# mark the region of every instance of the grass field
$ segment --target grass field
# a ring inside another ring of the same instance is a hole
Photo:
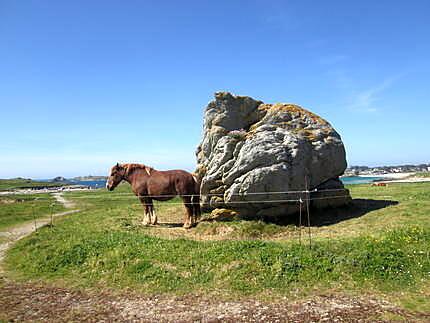
[[[309,248],[307,229],[300,231],[295,224],[298,220],[294,218],[279,224],[256,221],[203,221],[194,229],[186,230],[179,227],[184,208],[175,200],[156,205],[161,224],[156,227],[141,227],[142,211],[135,198],[130,195],[128,185],[123,185],[114,192],[99,191],[66,194],[84,211],[61,221],[54,227],[41,229],[38,233],[20,241],[10,250],[6,264],[10,275],[18,280],[44,279],[50,282],[89,288],[101,287],[122,290],[129,288],[143,293],[208,294],[223,298],[240,297],[275,298],[282,296],[294,298],[312,294],[337,293],[379,295],[412,310],[430,311],[430,247],[430,183],[413,184],[391,184],[386,187],[371,187],[367,185],[350,185],[354,201],[351,207],[312,213],[311,231],[313,248]]]
[[[34,218],[47,217],[52,213],[56,213],[65,209],[61,204],[56,203],[56,201],[50,194],[34,194],[32,195],[14,195],[0,196],[0,229],[5,229],[16,225],[23,222],[34,220]]]
[[[37,188],[42,187],[56,187],[66,185],[65,183],[55,182],[46,182],[34,181],[30,179],[25,179],[19,178],[17,179],[0,179],[0,191],[3,191],[15,189]]]

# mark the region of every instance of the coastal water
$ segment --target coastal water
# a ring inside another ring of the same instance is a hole
[[[344,185],[359,184],[364,184],[371,183],[382,178],[378,177],[366,177],[353,176],[349,177],[346,177],[340,178]],[[78,185],[88,186],[92,188],[104,188],[106,184],[105,180],[86,181],[72,180],[67,180],[68,185],[69,184]],[[42,181],[50,181],[46,179]]]
[[[371,183],[373,182],[381,179],[381,177],[365,177],[353,176],[350,176],[346,177],[340,178],[344,185],[355,184],[364,184]]]
[[[345,177],[341,178],[341,180],[345,185],[356,184],[364,184],[371,183],[373,182],[381,179],[381,177],[366,177],[353,176],[349,177]],[[91,187],[94,188],[101,188],[105,187],[106,181],[70,181],[74,184],[82,185],[86,185]]]
[[[104,188],[106,185],[106,180],[82,181],[71,179],[67,179],[64,183],[63,181],[64,184],[77,185],[87,186],[91,188]],[[36,179],[36,181],[46,182],[50,182],[53,180],[51,179]]]
[[[73,180],[68,180],[67,182],[71,184],[77,185],[81,185],[88,186],[92,188],[104,188],[106,185],[106,180],[85,181]]]

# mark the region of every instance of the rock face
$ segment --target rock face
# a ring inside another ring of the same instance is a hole
[[[202,204],[205,209],[224,208],[236,210],[243,216],[281,216],[297,212],[300,204],[297,200],[310,198],[310,205],[317,208],[344,205],[350,201],[349,191],[345,189],[339,179],[346,167],[345,151],[341,138],[328,122],[316,115],[294,104],[267,104],[245,96],[236,96],[226,92],[215,93],[215,100],[210,102],[205,110],[203,139],[197,149],[197,175],[201,181]],[[308,189],[311,193],[299,192]]]

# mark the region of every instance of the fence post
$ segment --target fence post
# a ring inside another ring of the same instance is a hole
[[[33,201],[32,208],[32,214],[34,222],[34,226],[36,232],[37,230],[37,225],[35,213],[35,206]]]
[[[302,206],[303,202],[301,196],[299,199],[299,243],[301,246],[301,234],[302,218]]]
[[[50,226],[53,227],[53,211],[54,203],[51,203],[50,208],[50,216],[51,220],[50,222]]]
[[[310,199],[310,192],[308,188],[308,184],[307,177],[305,174],[305,188],[307,197],[306,200],[307,217],[308,223],[308,228],[309,242],[309,246],[310,250],[312,246],[311,243],[311,234],[310,217],[309,203]]]

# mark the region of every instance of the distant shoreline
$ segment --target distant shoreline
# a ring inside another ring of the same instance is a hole
[[[406,172],[408,173],[393,173],[381,174],[363,175],[356,175],[359,177],[374,177],[387,178],[398,179],[402,179],[406,178],[415,174],[416,173],[410,172]]]
[[[32,194],[55,193],[64,192],[87,191],[93,190],[95,189],[88,186],[80,185],[65,185],[63,186],[42,187],[24,188],[19,188],[2,191],[0,191],[0,196],[5,195],[21,195],[19,194],[25,195]]]
[[[357,175],[357,177],[377,177],[381,178],[381,180],[377,180],[373,181],[376,183],[381,182],[388,183],[386,182],[395,183],[411,183],[424,182],[428,182],[430,181],[430,177],[427,177],[413,176],[417,174],[414,172],[407,172],[403,173],[392,173],[373,175]]]

